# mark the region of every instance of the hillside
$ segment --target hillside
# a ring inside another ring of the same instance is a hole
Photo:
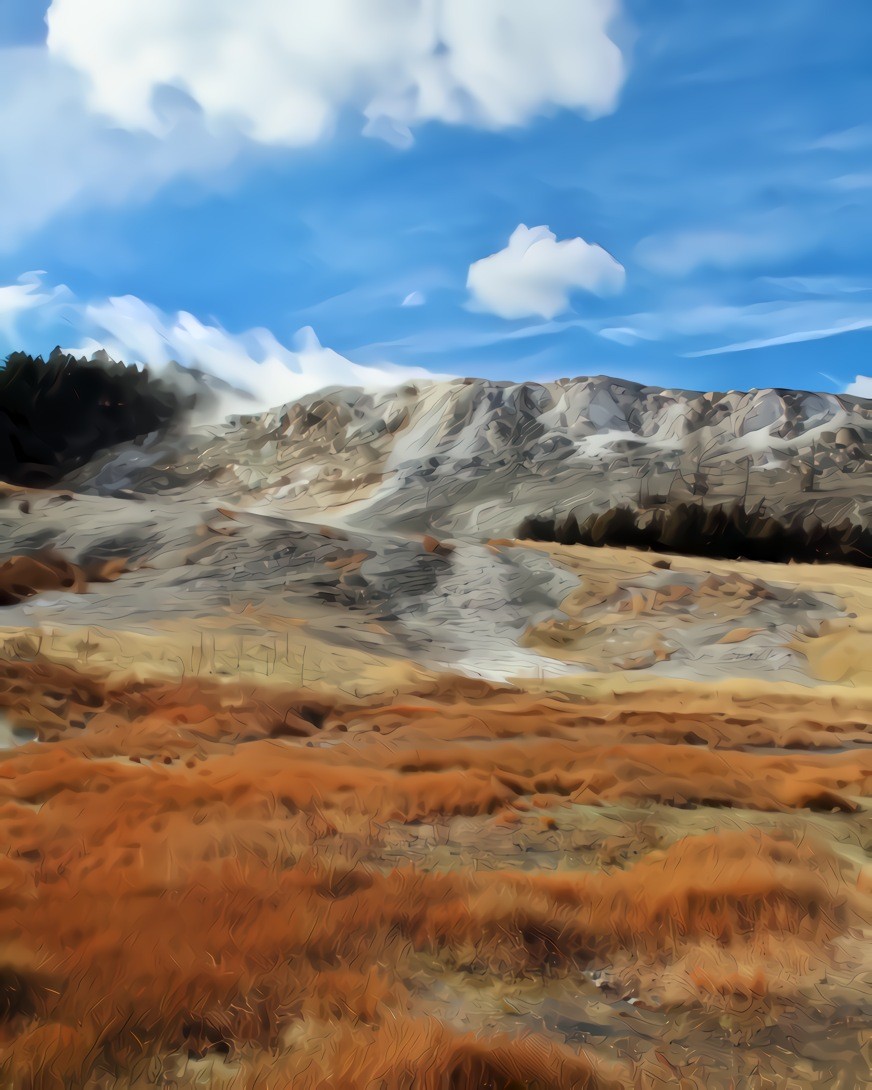
[[[816,525],[869,527],[872,404],[858,399],[783,391],[710,395],[655,390],[604,378],[539,385],[459,381],[376,393],[336,388],[266,413],[204,425],[182,404],[161,427],[100,449],[47,488],[7,482],[0,498],[0,839],[0,1064],[15,1090],[144,1086],[417,1090],[866,1086],[870,1035],[872,571],[856,564],[768,563],[520,538],[526,520],[552,521],[555,529],[626,505],[634,514],[743,503],[810,535]]]

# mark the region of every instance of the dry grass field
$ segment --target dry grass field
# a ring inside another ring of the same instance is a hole
[[[239,637],[235,662],[221,641],[234,626],[216,610],[210,624],[164,615],[123,631],[99,625],[101,583],[74,596],[83,624],[46,630],[5,627],[0,695],[8,747],[0,761],[0,1052],[4,1086],[21,1090],[79,1087],[351,1088],[389,1090],[612,1087],[858,1087],[870,1084],[872,875],[870,710],[865,656],[872,605],[872,574],[845,568],[727,564],[617,551],[528,545],[580,580],[556,617],[529,625],[520,642],[568,665],[560,676],[483,680],[366,653],[287,623],[285,650],[261,656],[256,636]],[[767,601],[785,609],[778,587],[813,596],[835,615],[812,631],[775,632],[793,658],[783,680],[747,676],[727,658],[709,677],[663,673],[670,633],[685,627],[730,654],[768,626],[753,614]],[[632,587],[656,575],[658,588]]]

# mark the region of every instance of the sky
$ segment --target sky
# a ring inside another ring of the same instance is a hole
[[[431,373],[521,381],[604,374],[649,384],[698,389],[789,387],[872,394],[872,179],[872,7],[867,0],[701,0],[246,0],[3,0],[0,4],[0,133],[6,161],[0,175],[0,351],[96,350],[157,367],[172,358],[240,384],[271,404],[331,382],[381,385]]]

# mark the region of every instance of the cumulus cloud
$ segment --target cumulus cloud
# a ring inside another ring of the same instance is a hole
[[[539,316],[548,320],[569,307],[569,294],[574,290],[582,290],[603,296],[621,292],[626,276],[623,266],[601,247],[578,237],[560,241],[547,226],[528,227],[521,223],[512,234],[505,248],[470,265],[466,284],[477,307],[505,318]]]
[[[253,162],[252,141],[285,147],[308,145],[328,135],[343,112],[357,115],[363,131],[405,149],[413,142],[412,128],[427,121],[498,128],[525,124],[536,116],[563,107],[592,117],[614,109],[624,77],[623,57],[608,34],[620,0],[475,0],[218,0],[53,0],[47,11],[47,45],[1,48],[0,122],[5,158],[9,164],[43,163],[44,169],[9,169],[0,173],[0,250],[11,250],[27,235],[70,206],[148,200],[160,187],[182,174],[209,181],[234,165]]]
[[[404,146],[410,139],[410,127],[431,120],[496,128],[522,125],[541,113],[563,107],[594,117],[613,111],[625,74],[622,54],[608,32],[618,12],[618,0],[382,0],[191,0],[53,0],[47,14],[49,50],[88,78],[90,105],[125,128],[160,132],[163,124],[154,107],[156,92],[169,85],[192,97],[210,121],[235,127],[255,141],[292,146],[310,144],[328,133],[346,107],[362,114],[369,132]]]

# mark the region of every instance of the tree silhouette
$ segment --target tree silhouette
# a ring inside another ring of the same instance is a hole
[[[106,448],[142,436],[168,423],[180,407],[177,395],[146,371],[112,362],[90,362],[65,354],[57,347],[46,360],[19,352],[9,355],[0,371],[0,477],[15,484],[50,485]]]
[[[591,514],[580,523],[575,514],[559,522],[542,517],[525,519],[518,531],[518,537],[592,546],[616,546],[733,559],[745,559],[778,562],[793,560],[804,562],[842,562],[872,567],[872,531],[846,520],[836,525],[825,524],[817,517],[799,514],[786,521],[766,514],[762,504],[750,510],[741,504],[707,506],[697,502],[678,504],[669,509],[634,510],[625,506],[615,507],[599,514]]]

